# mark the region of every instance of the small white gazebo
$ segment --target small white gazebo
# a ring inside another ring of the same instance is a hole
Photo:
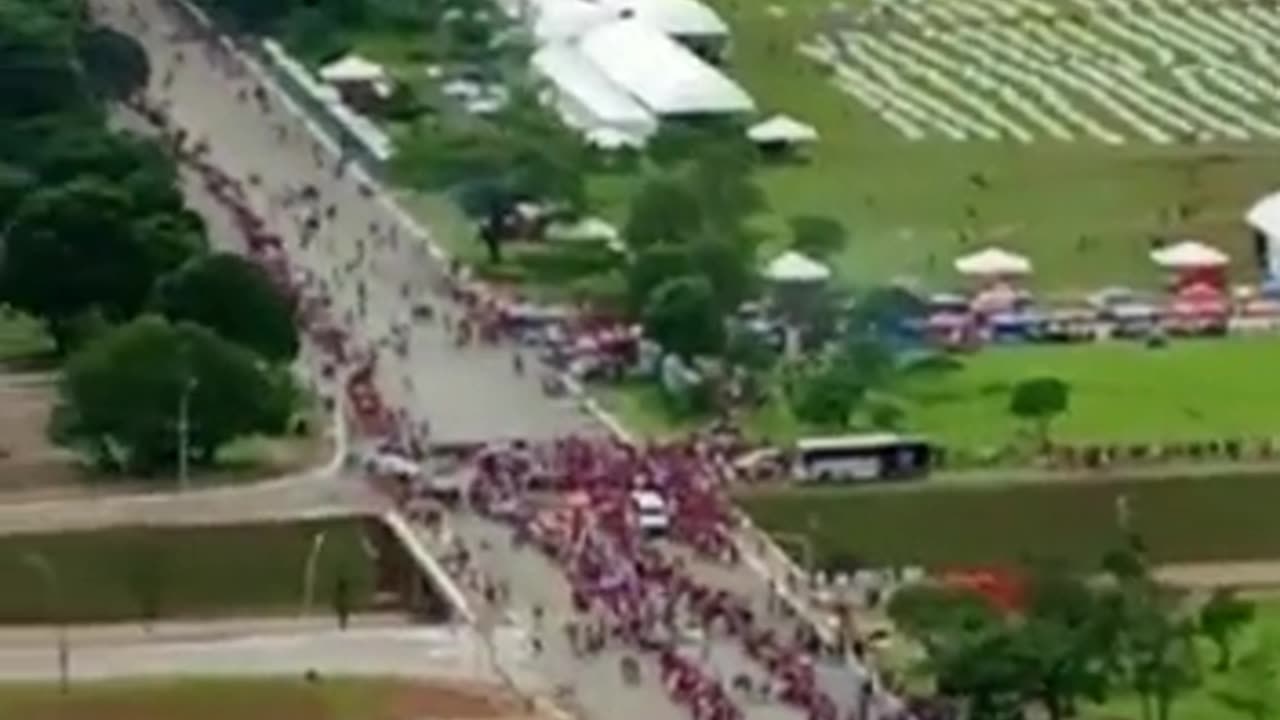
[[[960,257],[954,261],[955,270],[963,275],[981,278],[996,278],[1021,276],[1029,274],[1032,269],[1032,264],[1027,258],[1000,248],[991,247]]]
[[[334,84],[357,83],[373,83],[386,82],[388,78],[386,70],[380,65],[357,54],[349,54],[336,61],[325,66],[319,72],[321,79]]]
[[[796,145],[816,142],[819,138],[819,134],[815,128],[785,114],[778,114],[753,126],[747,130],[747,138],[755,143],[762,145]]]
[[[1170,270],[1187,270],[1221,268],[1229,263],[1229,256],[1221,250],[1194,240],[1186,240],[1153,251],[1150,255],[1153,262],[1163,268]]]
[[[817,261],[810,258],[802,253],[792,250],[783,253],[775,258],[766,266],[764,274],[768,280],[781,284],[808,284],[824,282],[830,278],[832,272],[828,267]]]

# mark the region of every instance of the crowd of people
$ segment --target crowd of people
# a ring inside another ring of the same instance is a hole
[[[670,538],[708,562],[730,565],[742,562],[735,534],[736,518],[724,496],[722,487],[731,464],[724,448],[704,439],[639,448],[617,441],[571,437],[545,444],[513,443],[483,447],[468,462],[467,506],[509,527],[514,542],[535,546],[555,561],[568,578],[581,622],[572,624],[575,649],[589,654],[609,642],[622,644],[651,661],[665,690],[697,720],[740,720],[744,689],[794,707],[810,720],[842,720],[841,707],[819,681],[815,667],[823,655],[845,652],[774,597],[763,614],[735,592],[700,581],[682,559],[659,550],[636,524],[631,498],[637,489],[657,492],[670,504]],[[260,263],[295,302],[310,355],[327,387],[326,402],[332,407],[341,392],[355,417],[357,436],[384,450],[421,460],[431,446],[431,425],[392,401],[379,382],[379,367],[389,354],[403,359],[409,353],[408,322],[440,322],[462,346],[471,342],[497,343],[518,334],[521,318],[477,292],[453,266],[430,287],[396,287],[407,311],[378,334],[369,332],[367,278],[378,277],[369,267],[381,251],[399,252],[403,240],[395,228],[370,225],[368,235],[339,248],[320,231],[343,211],[323,189],[308,184],[271,189],[255,174],[237,178],[216,163],[209,141],[178,126],[163,94],[135,96],[129,105],[166,139],[186,171],[196,174],[208,195],[227,212],[244,243],[243,252]],[[199,39],[208,63],[237,85],[238,101],[276,129],[279,142],[312,142],[314,165],[337,181],[359,182],[346,174],[346,158],[330,159],[315,139],[290,137],[284,114],[226,41],[184,16],[179,21]],[[685,643],[690,625],[706,635],[733,639],[760,672],[758,679],[741,674],[727,687],[719,673]],[[868,674],[849,717],[891,718],[904,711],[895,699]],[[315,249],[316,242],[335,259],[327,275],[296,259]],[[563,498],[562,521],[547,522],[542,497]],[[412,307],[409,298],[437,297],[440,309]],[[634,680],[641,674],[640,663],[629,656],[622,671]],[[276,234],[282,212],[297,232]],[[170,70],[189,60],[178,53],[170,59]],[[172,71],[165,71],[162,90],[173,82]],[[264,214],[254,200],[268,197]],[[513,369],[524,372],[517,350]],[[497,584],[495,598],[510,591]],[[146,21],[131,8],[137,23]]]

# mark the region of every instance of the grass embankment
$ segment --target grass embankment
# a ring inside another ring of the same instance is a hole
[[[1006,486],[972,487],[926,485],[855,490],[836,488],[797,488],[756,493],[738,498],[745,509],[768,530],[807,534],[813,538],[818,558],[846,552],[874,564],[916,564],[935,568],[956,565],[1016,564],[1029,559],[1062,559],[1090,569],[1117,543],[1116,504],[1118,496],[1127,496],[1134,529],[1145,539],[1156,562],[1173,562],[1271,559],[1280,557],[1280,527],[1270,509],[1280,505],[1280,478],[1256,476],[1231,478],[1189,478],[1143,481],[1034,483]]]
[[[151,616],[163,618],[297,613],[302,600],[304,567],[318,532],[325,537],[316,565],[315,603],[326,608],[339,576],[347,578],[353,609],[368,608],[374,600],[374,572],[364,545],[360,521],[316,521],[312,522],[183,528],[133,528],[40,535],[0,536],[0,623],[45,622],[61,617],[73,622],[138,620]],[[50,587],[38,566],[43,562],[52,568],[56,590]]]
[[[425,717],[478,718],[502,716],[501,700],[488,697],[475,690],[395,680],[337,678],[317,683],[278,679],[192,679],[127,682],[75,683],[69,696],[61,696],[55,687],[46,685],[0,685],[0,717],[27,720],[420,720]]]

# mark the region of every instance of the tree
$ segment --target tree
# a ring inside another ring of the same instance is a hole
[[[130,195],[95,178],[85,178],[29,194],[14,213],[0,262],[0,298],[46,321],[61,349],[67,349],[69,322],[96,308],[110,321],[125,320],[137,313],[149,295],[156,277],[181,263],[204,246],[203,238],[186,219],[152,215],[140,216]]]
[[[848,240],[847,230],[841,221],[827,216],[807,215],[800,215],[788,218],[792,239],[792,247],[802,253],[817,258],[823,258],[837,253],[844,248]]]
[[[1208,601],[1201,607],[1199,615],[1199,630],[1214,643],[1218,651],[1216,669],[1221,671],[1229,669],[1232,664],[1234,639],[1253,619],[1255,611],[1254,603],[1241,598],[1232,588],[1219,588],[1214,590]]]
[[[155,308],[172,322],[187,321],[199,324],[217,333],[223,338],[242,345],[275,362],[292,360],[299,348],[292,304],[263,269],[249,260],[227,253],[217,253],[192,260],[177,271],[161,279],[157,288]]]
[[[1062,380],[1051,377],[1040,377],[1022,381],[1015,386],[1011,395],[1009,409],[1014,416],[1034,424],[1042,447],[1047,447],[1050,443],[1050,425],[1053,419],[1069,410],[1070,386]]]
[[[93,27],[82,32],[77,39],[78,62],[86,69],[89,89],[102,98],[121,101],[146,88],[150,75],[150,65],[145,51],[131,36],[107,27]]]
[[[677,175],[663,174],[648,179],[632,199],[622,234],[628,246],[635,252],[639,252],[651,246],[665,244],[680,245],[687,244],[700,236],[704,227],[703,210],[697,198]]]
[[[215,459],[216,451],[232,439],[254,433],[282,433],[293,405],[293,390],[286,373],[269,369],[252,352],[223,340],[205,328],[189,323],[174,325],[157,316],[145,316],[112,331],[71,357],[60,387],[63,440],[86,451],[102,466],[148,474],[172,465],[177,456],[180,408],[187,407],[189,447],[194,461],[207,464]]]
[[[688,184],[700,207],[708,229],[712,235],[731,242],[741,242],[745,237],[744,224],[748,217],[764,206],[764,193],[755,183],[753,177],[755,149],[739,134],[707,140],[699,146],[688,172]]]
[[[803,375],[795,384],[790,399],[792,410],[796,417],[804,422],[820,427],[841,428],[846,426],[853,411],[865,398],[867,387],[847,365],[839,362],[825,362]]]
[[[669,279],[654,289],[643,313],[645,332],[667,350],[686,358],[718,352],[724,347],[725,330],[722,318],[715,305],[711,283],[703,277],[687,275]]]
[[[74,39],[77,21],[68,3],[9,0],[0,3],[0,96],[6,99],[0,106],[0,116],[10,119],[29,118],[45,114],[88,109],[88,96],[74,62]]]
[[[940,647],[958,633],[979,631],[998,622],[999,615],[988,599],[973,591],[935,583],[914,583],[895,590],[888,603],[887,611],[892,620],[908,634],[920,640],[927,649]]]
[[[1241,714],[1248,720],[1272,720],[1280,716],[1280,678],[1277,674],[1277,662],[1273,648],[1274,644],[1265,639],[1255,648],[1242,656],[1229,671],[1220,686],[1212,691],[1212,695],[1225,706]]]

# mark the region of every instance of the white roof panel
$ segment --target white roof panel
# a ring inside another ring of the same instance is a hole
[[[562,44],[550,44],[535,53],[531,61],[535,71],[550,81],[558,92],[571,96],[577,104],[587,109],[592,117],[574,119],[580,124],[594,123],[620,130],[633,128],[650,133],[656,130],[657,122],[655,117],[623,89],[617,86],[574,46]]]
[[[608,79],[635,97],[656,115],[726,114],[752,112],[755,106],[749,95],[731,79],[664,34],[635,19],[609,23],[590,30],[578,41],[581,51]]]
[[[723,37],[729,34],[729,27],[715,11],[698,0],[605,0],[602,4],[616,10],[617,17],[624,17],[623,13],[667,34],[679,37]]]

